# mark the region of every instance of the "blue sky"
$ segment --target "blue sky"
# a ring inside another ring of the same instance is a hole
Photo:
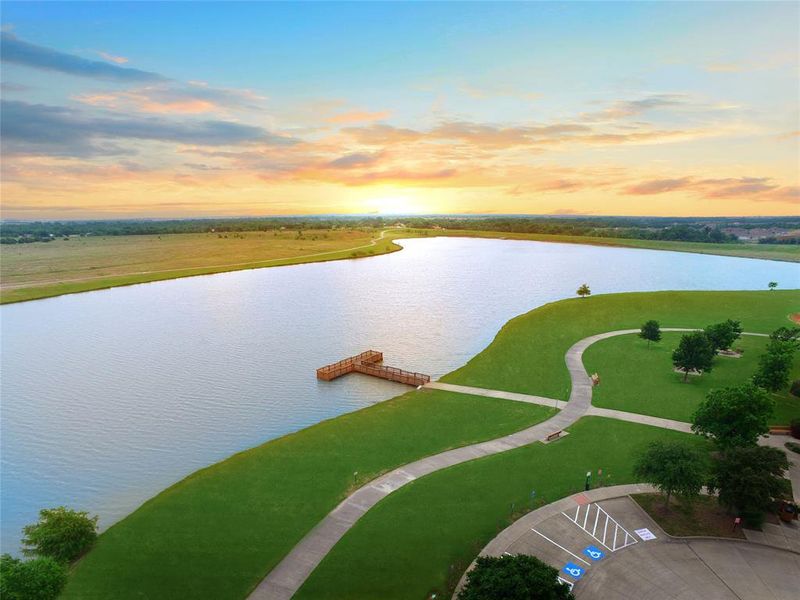
[[[3,2],[2,20],[6,44],[83,59],[83,74],[34,61],[3,61],[3,101],[18,102],[11,114],[43,119],[39,105],[69,109],[69,132],[84,128],[72,154],[61,139],[55,149],[5,118],[6,133],[18,141],[4,147],[11,200],[4,212],[31,214],[154,215],[188,195],[180,180],[201,184],[203,199],[174,213],[360,212],[386,204],[416,211],[487,211],[499,205],[509,212],[631,212],[665,215],[677,207],[686,214],[783,213],[796,211],[798,102],[798,4],[786,2],[730,3],[189,3],[27,3]],[[131,125],[135,119],[165,131],[206,128],[211,121],[261,128],[266,135],[293,139],[280,151],[239,138],[212,154],[196,135],[160,138]],[[105,62],[121,76],[109,78],[86,66],[89,61]],[[132,82],[131,69],[157,74],[159,80]],[[151,193],[137,203],[123,183]],[[46,181],[52,173],[64,179],[56,195]],[[87,152],[88,144],[109,149],[108,156]],[[645,197],[630,190],[671,188]],[[204,158],[184,161],[187,152]],[[666,184],[641,187],[650,180]]]

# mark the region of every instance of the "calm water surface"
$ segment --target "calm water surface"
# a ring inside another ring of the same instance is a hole
[[[547,302],[572,296],[578,284],[588,281],[594,293],[676,289],[764,289],[771,279],[786,287],[800,285],[799,264],[654,251],[515,241],[438,238],[403,241],[403,252],[367,259],[245,271],[139,285],[0,307],[3,352],[0,360],[1,434],[0,508],[3,551],[16,551],[22,525],[35,521],[39,509],[63,504],[97,513],[104,528],[133,510],[144,500],[197,469],[269,439],[397,395],[408,388],[365,376],[349,376],[328,384],[315,379],[315,368],[372,347],[384,351],[386,363],[439,376],[458,367],[487,345],[507,319]]]

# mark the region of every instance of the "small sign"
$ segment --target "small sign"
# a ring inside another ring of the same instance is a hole
[[[591,545],[583,550],[583,553],[594,561],[598,561],[602,559],[605,555],[603,551],[596,547]]]
[[[582,567],[570,562],[564,566],[563,571],[575,579],[580,579],[585,571]]]
[[[650,530],[646,528],[636,529],[635,532],[643,541],[647,541],[652,540],[657,538]]]

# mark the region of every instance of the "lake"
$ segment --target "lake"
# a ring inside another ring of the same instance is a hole
[[[98,514],[103,529],[132,511],[146,499],[197,469],[275,437],[397,395],[408,387],[353,374],[330,383],[316,381],[315,368],[371,348],[383,351],[386,364],[439,376],[460,366],[485,347],[508,319],[548,302],[573,296],[578,285],[588,281],[594,294],[625,291],[765,289],[772,279],[785,288],[800,284],[800,264],[667,252],[519,241],[435,238],[403,240],[404,251],[372,258],[225,273],[92,292],[0,307],[1,346],[0,369],[0,498],[2,551],[16,552],[22,525],[36,521],[39,508],[65,505]]]

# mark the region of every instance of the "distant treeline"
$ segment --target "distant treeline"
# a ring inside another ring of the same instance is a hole
[[[769,237],[760,238],[758,241],[759,244],[773,244],[796,245],[800,245],[800,237],[796,236],[792,236],[778,237],[771,236]]]
[[[530,233],[712,243],[733,243],[737,241],[736,236],[724,232],[722,228],[731,227],[747,229],[775,227],[789,229],[800,229],[800,218],[788,217],[760,218],[703,218],[544,216],[433,216],[347,216],[232,218],[157,220],[56,221],[50,222],[5,222],[0,227],[0,242],[8,244],[44,241],[70,236],[158,235],[180,233],[235,232],[348,228],[381,228],[400,224],[415,228],[436,228],[519,233]],[[760,243],[798,243],[782,238],[768,238]]]

